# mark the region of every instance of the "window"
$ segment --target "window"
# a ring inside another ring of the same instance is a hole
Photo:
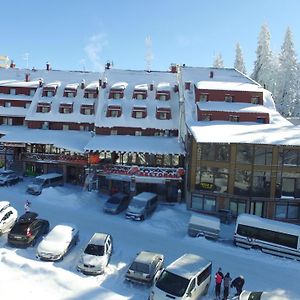
[[[191,206],[192,204],[192,209],[206,211],[215,212],[216,210],[216,198],[212,196],[206,195],[204,195],[192,194],[192,201]]]
[[[232,122],[239,122],[239,116],[235,115],[229,115],[228,120]]]
[[[32,96],[36,95],[35,94],[35,90],[34,89],[30,89],[29,95]]]
[[[270,193],[271,179],[270,180],[271,175],[270,171],[254,171],[253,174],[252,192],[252,196],[259,197],[270,197]]]
[[[12,125],[13,121],[12,123],[12,118],[3,117],[3,124],[6,125]]]
[[[143,112],[141,111],[136,111],[135,114],[135,118],[139,119],[142,118],[143,118]]]
[[[112,129],[110,133],[112,135],[117,135],[117,130]]]
[[[165,112],[159,112],[158,115],[158,119],[165,120],[167,119],[167,113]]]
[[[79,127],[80,131],[89,131],[89,126],[87,125],[80,125]]]
[[[254,161],[255,165],[271,165],[272,161],[272,147],[269,147],[255,146]]]
[[[159,98],[159,100],[164,101],[166,100],[166,95],[160,95]]]
[[[266,118],[264,117],[257,117],[256,119],[256,123],[258,123],[265,124],[266,122]]]
[[[197,276],[197,285],[200,286],[211,274],[212,265],[210,264],[208,267]]]
[[[136,99],[139,100],[143,100],[144,99],[144,95],[142,94],[136,94]]]
[[[199,100],[201,102],[207,102],[208,100],[208,94],[202,94],[201,92]]]
[[[164,91],[158,91],[156,94],[156,100],[165,101],[169,100],[170,98],[170,93],[168,91],[162,92]]]
[[[200,160],[205,160],[216,161],[214,160],[221,161],[229,161],[229,153],[230,147],[228,146],[230,145],[205,143],[206,144],[198,145],[198,155],[197,159]]]
[[[42,129],[47,130],[49,129],[49,122],[44,122],[42,126]]]
[[[12,95],[16,95],[16,89],[12,88],[10,90],[10,94]]]
[[[249,196],[250,192],[251,182],[251,171],[243,170],[236,170],[235,175],[234,190],[234,194],[238,195],[242,195]]]
[[[69,130],[69,125],[67,124],[63,124],[63,130]]]
[[[43,106],[42,105],[41,110],[40,112],[45,113],[51,112],[50,111],[50,106]]]
[[[204,114],[201,116],[201,120],[204,121],[211,121],[212,119],[212,115],[210,114]]]
[[[121,94],[119,93],[113,93],[113,99],[120,99],[121,98]]]
[[[256,96],[252,96],[254,97],[251,97],[251,103],[254,104],[260,104],[260,97]]]
[[[276,218],[283,219],[294,219],[298,220],[300,216],[300,209],[299,205],[293,204],[277,204],[276,206],[276,210],[275,214]]]
[[[232,213],[232,215],[237,216],[241,214],[246,212],[246,203],[244,202],[239,201],[234,199],[230,199],[230,205],[229,203],[230,210]]]
[[[142,131],[135,131],[135,136],[142,136]]]
[[[112,110],[110,114],[110,117],[118,117],[119,115],[118,111],[116,110]]]
[[[300,165],[300,154],[299,150],[295,149],[281,149],[280,154],[279,164],[281,164],[285,166],[295,166]]]
[[[135,118],[139,119],[144,118],[147,116],[147,109],[142,107],[134,107],[132,113],[132,117]]]
[[[54,91],[46,91],[46,97],[53,97],[54,95]]]
[[[226,102],[234,102],[233,96],[229,95],[225,95],[224,100]]]
[[[11,102],[7,101],[5,101],[4,106],[7,107],[11,107]]]
[[[25,106],[26,109],[30,107],[30,103],[28,101],[27,103],[26,101]]]
[[[171,118],[171,113],[170,109],[166,108],[161,108],[159,109],[158,107],[156,114],[156,118],[162,120],[172,119]]]
[[[121,115],[121,107],[117,106],[112,106],[108,107],[106,116],[109,117],[120,117]]]
[[[243,144],[238,144],[237,147],[237,154],[236,161],[239,163],[248,164],[252,163],[253,157],[253,148],[251,145]]]
[[[71,98],[75,97],[75,92],[65,92],[65,97]]]

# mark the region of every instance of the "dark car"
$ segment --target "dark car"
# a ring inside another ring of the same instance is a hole
[[[4,170],[0,172],[0,186],[6,186],[18,183],[20,181],[23,179],[22,177],[17,175],[14,171],[10,170]]]
[[[43,235],[49,233],[49,222],[46,220],[38,219],[38,214],[34,212],[27,212],[21,216],[12,228],[8,236],[8,243],[15,246],[19,247],[23,247],[34,246],[39,238]]]
[[[108,213],[117,214],[127,209],[130,200],[128,195],[120,192],[113,195],[105,202],[104,207],[104,211]]]

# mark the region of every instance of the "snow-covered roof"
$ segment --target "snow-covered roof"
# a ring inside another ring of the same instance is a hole
[[[99,81],[95,81],[93,82],[92,82],[85,86],[85,89],[90,90],[97,90],[95,89],[99,88]]]
[[[178,139],[174,137],[144,136],[114,135],[95,135],[85,147],[85,151],[109,151],[132,152],[150,153],[157,154],[184,154],[184,148],[182,143],[178,141]]]
[[[28,108],[18,107],[6,107],[0,106],[0,116],[17,117],[25,117],[28,110]]]
[[[157,87],[157,91],[171,91],[171,86],[169,82],[162,82],[158,84]]]
[[[137,84],[136,86],[135,84],[134,90],[141,91],[147,91],[148,89],[148,84]]]
[[[99,99],[100,99],[95,118],[95,127],[106,127],[111,128],[116,127],[120,127],[143,128],[141,129],[152,128],[166,130],[177,130],[179,125],[178,123],[179,117],[179,95],[172,90],[170,92],[170,100],[166,101],[156,100],[156,86],[162,83],[167,86],[174,86],[177,82],[176,74],[168,72],[153,72],[126,70],[109,69],[104,72],[108,83],[106,89],[100,89]],[[128,84],[124,92],[124,97],[121,99],[109,99],[109,92],[116,82],[125,82]],[[148,90],[146,99],[141,100],[137,99],[133,99],[133,93],[136,87],[140,85],[145,86],[146,81],[154,85],[153,91]],[[156,109],[157,105],[168,105],[171,110],[172,119],[162,120],[156,118]],[[139,119],[132,116],[133,106],[142,105],[147,107],[147,117]],[[120,105],[122,109],[122,114],[118,117],[106,117],[106,114],[108,105]]]
[[[266,107],[262,105],[258,105],[249,103],[236,103],[220,101],[210,101],[206,102],[197,102],[197,105],[200,110],[205,111],[220,111],[233,112],[264,113],[270,113],[270,110]]]
[[[139,194],[134,196],[133,198],[136,200],[143,202],[146,202],[150,200],[148,199],[152,199],[152,198],[157,196],[157,194],[149,192],[143,192]]]
[[[128,83],[126,82],[118,82],[114,83],[111,87],[111,89],[124,90],[125,90],[128,85]]]
[[[295,145],[300,146],[300,126],[295,126],[289,123],[284,124],[260,124],[248,122],[235,123],[226,121],[210,121],[206,122],[202,121],[194,124],[190,124],[190,129],[195,139],[199,143],[236,143],[278,145]]]
[[[299,225],[291,224],[284,222],[262,218],[258,216],[247,214],[242,214],[238,216],[236,224],[242,224],[270,230],[285,233],[292,234],[298,236],[300,235],[300,229]]]
[[[0,81],[0,86],[12,87],[28,87],[35,88],[39,86],[39,81],[37,80],[31,81],[25,82],[27,81],[23,81],[13,80],[9,81],[3,80],[5,81]]]
[[[77,89],[79,85],[79,83],[71,83],[69,84],[68,84],[65,86],[65,90],[77,90]]]
[[[84,153],[84,148],[85,146],[91,138],[90,132],[74,131],[53,130],[33,129],[29,129],[25,127],[21,126],[10,126],[0,125],[0,132],[5,135],[0,140],[2,142],[25,143],[50,144],[52,144],[57,147],[80,153]]]
[[[206,259],[195,254],[185,254],[179,258],[168,266],[167,265],[166,270],[170,272],[185,278],[189,279],[196,275],[199,271],[206,267],[209,263],[210,262]]]
[[[195,84],[197,89],[213,90],[236,91],[242,91],[259,92],[263,92],[263,88],[259,85],[253,84],[254,83],[236,82],[216,81],[200,81]]]
[[[56,88],[61,85],[61,82],[59,81],[55,81],[57,82],[52,82],[44,84],[44,86],[42,87],[47,88]]]

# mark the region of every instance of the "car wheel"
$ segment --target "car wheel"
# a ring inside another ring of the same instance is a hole
[[[144,221],[145,220],[145,216],[143,214],[140,219],[142,220],[140,221]]]

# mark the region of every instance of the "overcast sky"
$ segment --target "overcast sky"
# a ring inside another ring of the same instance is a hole
[[[287,27],[292,28],[296,51],[300,50],[300,0],[253,0],[249,1],[239,0],[213,0],[209,1],[197,0],[155,0],[151,1],[135,0],[112,0],[108,1],[94,0],[81,1],[77,0],[30,0],[26,1],[9,1],[1,4],[1,17],[0,22],[2,30],[0,54],[8,55],[16,63],[17,67],[27,67],[43,68],[48,60],[54,69],[101,71],[108,60],[113,61],[115,68],[136,69],[145,69],[149,63],[153,70],[167,70],[172,62],[192,66],[212,66],[216,53],[221,53],[226,67],[232,67],[235,55],[235,46],[238,41],[242,48],[248,74],[252,71],[260,28],[263,23],[268,23],[271,35],[271,47],[275,52],[279,52]],[[147,44],[146,37],[150,37]]]

